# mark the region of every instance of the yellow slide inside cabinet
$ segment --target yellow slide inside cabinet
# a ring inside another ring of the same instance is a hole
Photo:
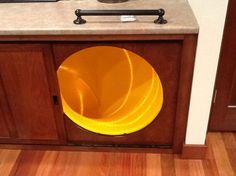
[[[137,54],[122,48],[106,46],[98,46],[84,49],[73,54],[66,59],[60,66],[57,71],[64,113],[75,123],[88,130],[96,133],[108,135],[117,135],[128,134],[140,130],[152,122],[156,117],[160,111],[163,103],[163,91],[161,82],[157,74],[150,64]]]

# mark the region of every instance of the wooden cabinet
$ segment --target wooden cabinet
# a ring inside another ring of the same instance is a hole
[[[37,37],[42,41],[38,42],[31,36],[24,38],[33,41],[27,44],[23,42],[16,43],[12,42],[4,43],[0,43],[0,133],[0,143],[39,144],[54,144],[92,146],[115,146],[157,148],[168,149],[176,153],[180,153],[184,142],[192,77],[197,35],[166,35],[160,36],[154,35],[152,36],[83,36],[63,37],[63,42],[59,36]],[[158,73],[163,84],[164,98],[163,108],[157,118],[149,125],[141,130],[128,135],[118,136],[108,136],[93,133],[83,129],[71,121],[67,116],[63,114],[63,109],[61,103],[60,94],[56,72],[61,63],[70,55],[85,48],[104,45],[115,47],[124,48],[133,52],[139,55],[147,61]],[[52,39],[54,42],[47,42]]]
[[[36,143],[42,143],[42,141],[47,141],[47,143],[57,143],[61,137],[59,137],[59,127],[60,129],[58,114],[56,117],[56,108],[54,104],[56,100],[56,91],[53,87],[54,82],[52,68],[52,57],[49,45],[29,44],[0,44],[0,96],[1,100],[0,117],[0,126],[1,128],[0,137],[10,137],[13,139],[9,142]]]

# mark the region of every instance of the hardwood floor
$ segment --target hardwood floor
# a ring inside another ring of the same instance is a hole
[[[207,144],[208,146],[207,155],[205,160],[187,160],[181,159],[179,155],[163,154],[135,153],[88,152],[68,151],[50,151],[14,150],[0,149],[0,176],[55,176],[124,176],[201,176],[236,176],[236,133],[209,133],[207,137]]]

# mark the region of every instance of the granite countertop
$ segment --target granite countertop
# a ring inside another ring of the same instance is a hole
[[[187,0],[129,0],[128,2],[112,4],[101,3],[96,0],[63,0],[56,2],[34,3],[0,3],[0,35],[69,35],[73,34],[77,35],[100,34],[194,34],[198,33],[198,24],[188,3]],[[74,11],[79,8],[83,10],[116,9],[157,9],[161,8],[165,9],[166,13],[164,16],[168,21],[168,23],[163,25],[152,23],[156,16],[137,16],[137,21],[133,22],[121,22],[119,16],[101,17],[84,16],[88,23],[81,25],[77,25],[73,24],[73,20],[76,18]]]

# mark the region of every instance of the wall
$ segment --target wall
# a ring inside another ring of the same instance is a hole
[[[197,50],[194,73],[192,89],[190,105],[188,121],[186,139],[185,144],[204,144],[205,142],[206,133],[209,117],[213,92],[216,73],[221,43],[223,31],[228,0],[188,0],[198,21],[200,28]]]

